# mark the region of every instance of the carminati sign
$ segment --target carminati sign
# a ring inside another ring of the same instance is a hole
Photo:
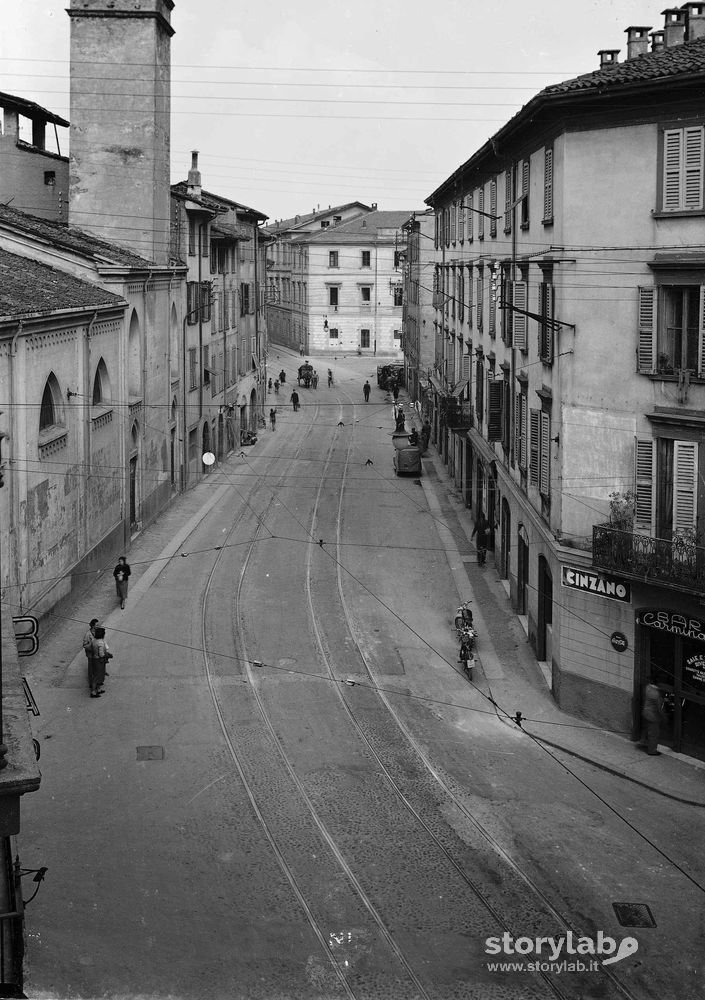
[[[631,603],[631,591],[629,582],[621,578],[604,573],[591,571],[569,566],[562,565],[562,585],[567,588],[595,594],[610,599],[626,603]]]

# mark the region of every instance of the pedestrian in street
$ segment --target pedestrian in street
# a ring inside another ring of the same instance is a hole
[[[127,561],[125,556],[121,556],[113,572],[116,584],[117,597],[121,604],[121,608],[124,609],[128,591],[128,581],[131,574],[131,569]]]
[[[396,404],[399,394],[399,389],[398,384],[394,383],[392,391],[393,398]]]
[[[268,383],[268,392],[269,394],[272,390],[273,386],[273,382],[272,378],[269,378]]]
[[[94,618],[89,622],[89,627],[83,638],[83,647],[87,660],[88,685],[91,692],[95,690],[94,675],[93,652],[93,640],[95,636],[95,628],[99,623],[99,619]]]
[[[275,429],[276,421],[276,409],[271,407],[269,417],[270,415],[270,423],[272,431],[276,430]]]
[[[298,394],[295,389],[292,393],[290,398],[293,405],[294,412],[297,412],[299,408],[299,398]]]
[[[274,383],[274,390],[275,394],[278,394],[280,384],[278,378]]]
[[[108,659],[112,658],[112,654],[105,639],[105,628],[97,624],[94,628],[94,634],[91,645],[91,649],[93,665],[93,681],[90,696],[94,698],[99,697],[104,693],[104,685],[106,673],[106,666]]]
[[[364,399],[366,403],[369,401],[371,391],[371,387],[368,379],[363,386],[363,391]]]
[[[279,374],[279,380],[282,385],[285,384],[286,380],[286,374],[285,370],[282,369]]]
[[[476,543],[478,565],[483,566],[486,560],[486,555],[489,523],[480,510],[470,538],[477,536]]]
[[[312,385],[313,389],[317,389],[318,383],[318,374],[316,370],[314,369],[312,376]]]
[[[417,446],[419,441],[418,431],[413,426],[409,434],[409,446]]]
[[[423,452],[427,450],[429,444],[431,433],[431,425],[427,418],[426,420],[424,420],[421,432],[421,440]]]
[[[639,745],[646,749],[648,755],[660,755],[658,748],[658,743],[660,732],[661,708],[661,692],[653,680],[649,680],[644,689],[642,708],[642,738]]]
[[[299,347],[299,352],[300,356],[303,356],[304,354],[304,346],[303,342],[300,342]]]

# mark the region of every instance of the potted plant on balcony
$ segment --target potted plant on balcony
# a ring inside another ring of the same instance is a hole
[[[612,541],[612,548],[615,567],[619,568],[628,569],[632,567],[633,559],[633,532],[636,504],[636,493],[630,489],[626,491],[614,491],[609,494],[610,517],[609,526],[613,530]]]

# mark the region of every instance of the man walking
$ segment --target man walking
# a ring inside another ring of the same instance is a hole
[[[482,512],[479,512],[471,536],[471,538],[477,535],[476,547],[477,551],[477,561],[480,566],[485,565],[487,545],[487,537],[489,528],[489,524]]]
[[[271,407],[269,417],[270,415],[270,420],[271,430],[274,432],[276,423],[276,409]]]
[[[121,603],[121,608],[124,609],[128,591],[128,581],[131,574],[131,569],[125,557],[121,556],[118,561],[118,563],[113,572],[116,583],[116,590],[118,599]]]
[[[294,412],[297,412],[299,408],[299,398],[298,394],[296,390],[294,390],[291,395],[291,401],[293,405]]]
[[[96,687],[94,676],[93,640],[95,636],[95,628],[99,623],[99,619],[95,618],[90,620],[89,628],[83,638],[83,647],[87,660],[88,683],[92,695]]]
[[[363,386],[363,393],[365,402],[368,403],[371,391],[371,387],[368,379]]]

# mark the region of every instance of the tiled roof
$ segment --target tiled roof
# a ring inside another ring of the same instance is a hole
[[[400,229],[411,217],[413,210],[402,211],[373,211],[356,217],[350,220],[312,234],[301,235],[295,242],[338,243],[344,244],[354,243],[377,238],[379,230]]]
[[[122,298],[93,284],[82,281],[66,273],[34,260],[14,254],[0,248],[0,317],[20,317],[38,313],[50,313],[57,310],[63,310],[117,306],[126,304]]]
[[[61,224],[27,214],[0,204],[0,226],[6,225],[25,233],[29,236],[43,240],[53,245],[95,260],[99,259],[101,263],[145,269],[152,266],[148,260],[116,244],[108,242],[77,229],[67,227]]]
[[[610,65],[587,74],[547,87],[539,93],[537,97],[572,93],[661,80],[665,80],[669,83],[679,76],[705,73],[705,38],[665,48],[657,52],[649,52],[623,62]]]
[[[305,214],[295,216],[287,219],[275,221],[265,228],[268,232],[279,232],[304,227],[313,221],[336,214],[353,207],[359,207],[363,213],[372,211],[372,207],[364,204],[358,201],[342,204],[344,205],[335,206]]]
[[[227,205],[233,207],[238,211],[254,215],[262,220],[266,220],[268,216],[260,211],[236,202],[223,196],[212,193],[202,189],[200,200],[206,207],[211,208]],[[188,197],[188,181],[181,181],[171,185],[171,190],[172,194],[182,197]],[[193,198],[194,202],[200,199]]]
[[[493,158],[497,150],[515,132],[532,123],[538,112],[544,109],[549,110],[553,104],[561,104],[564,113],[566,101],[579,101],[585,98],[639,94],[644,88],[661,92],[678,84],[689,84],[691,80],[702,88],[705,81],[705,38],[663,48],[656,52],[649,52],[623,62],[617,62],[583,75],[546,87],[536,95],[463,164],[452,173],[425,201],[432,205],[437,195],[447,189],[465,171],[482,165],[488,157]]]

